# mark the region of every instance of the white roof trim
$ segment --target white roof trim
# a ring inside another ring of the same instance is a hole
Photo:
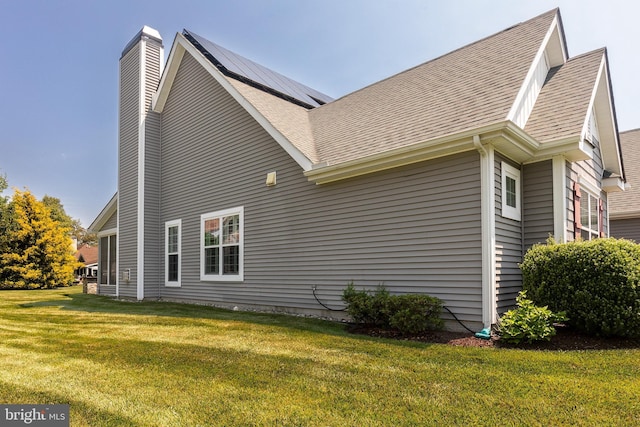
[[[178,33],[174,41],[165,70],[160,82],[157,93],[153,95],[152,107],[154,111],[161,113],[163,110],[181,61],[186,50],[204,68],[279,144],[305,171],[311,170],[313,166],[313,162],[309,159],[296,147],[279,131],[248,101],[241,95],[218,69],[193,46],[183,35]]]
[[[92,232],[96,232],[100,230],[112,215],[117,211],[117,207],[118,193],[116,193],[110,200],[98,215],[88,228],[88,230]]]
[[[531,64],[528,72],[507,116],[507,120],[515,121],[515,117],[524,98],[527,94],[530,84],[536,73],[536,70],[540,62],[544,57],[553,35],[557,32],[558,40],[554,40],[560,45],[563,57],[563,62],[567,62],[567,54],[564,48],[564,35],[559,24],[558,14],[556,14],[545,36],[535,57]],[[558,65],[549,58],[548,61],[548,66],[551,68]]]
[[[589,126],[589,122],[592,111],[595,111],[600,137],[600,149],[604,168],[609,171],[620,176],[624,179],[621,158],[620,146],[616,130],[612,97],[610,90],[610,79],[607,70],[607,61],[606,54],[603,53],[601,62],[585,117],[581,134],[581,139],[584,139],[588,133]]]

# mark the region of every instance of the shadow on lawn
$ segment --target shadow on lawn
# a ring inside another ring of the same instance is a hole
[[[468,347],[487,347],[555,351],[627,349],[640,349],[640,338],[621,338],[617,337],[605,338],[586,335],[565,327],[558,328],[558,333],[549,341],[526,343],[516,345],[506,344],[495,338],[488,341],[476,338],[467,333],[444,331],[433,331],[417,336],[404,336],[392,331],[382,331],[376,328],[369,328],[365,326],[287,314],[262,312],[234,311],[207,305],[160,301],[141,301],[118,300],[111,297],[76,293],[64,293],[65,299],[39,301],[32,303],[21,304],[22,308],[56,306],[66,310],[94,313],[134,314],[191,319],[194,325],[200,324],[199,320],[207,319],[244,322],[339,336],[346,336],[357,339],[372,340],[383,338],[394,341],[399,345],[414,346],[418,344],[432,344],[437,343]]]
[[[296,315],[278,313],[245,311],[235,311],[209,305],[162,301],[138,301],[115,299],[113,297],[70,292],[62,294],[66,299],[53,299],[19,304],[21,308],[44,307],[58,307],[63,310],[91,313],[156,316],[163,317],[191,319],[193,326],[202,324],[201,320],[235,321],[326,334],[368,340],[373,340],[380,337],[372,337],[365,334],[351,334],[348,330],[349,323]],[[416,341],[397,341],[400,345],[416,346]]]
[[[36,405],[69,404],[70,408],[69,421],[71,425],[78,425],[82,424],[91,425],[107,425],[130,426],[139,425],[132,419],[121,415],[117,413],[101,409],[85,401],[74,399],[70,399],[65,395],[42,391],[31,390],[27,389],[22,385],[18,386],[4,381],[0,381],[0,387],[2,390],[2,395],[10,399],[3,402],[3,404]]]

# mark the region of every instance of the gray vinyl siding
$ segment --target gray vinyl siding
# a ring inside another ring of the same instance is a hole
[[[640,218],[630,218],[628,219],[618,219],[610,221],[610,231],[611,237],[622,238],[628,239],[640,243]]]
[[[474,151],[321,186],[308,182],[299,166],[189,55],[185,55],[166,103],[162,119],[161,224],[169,220],[182,219],[182,288],[161,288],[163,298],[268,307],[290,311],[323,310],[313,297],[312,286],[317,286],[318,298],[331,307],[342,308],[341,294],[347,284],[353,280],[357,288],[372,288],[382,283],[393,293],[419,292],[437,296],[463,320],[481,321],[481,243],[479,154]],[[202,214],[240,206],[244,207],[245,228],[244,281],[240,283],[200,282],[200,219]],[[277,170],[278,184],[274,187],[265,186],[266,173]]]
[[[523,165],[523,204],[524,238],[524,247],[525,251],[533,245],[537,243],[544,243],[554,232],[553,187],[553,177],[552,160]]]
[[[495,158],[495,211],[496,243],[496,293],[498,314],[502,313],[515,305],[515,299],[521,288],[522,278],[518,265],[522,260],[522,222],[502,217],[502,177],[501,162],[505,161],[519,170],[520,166],[508,161],[497,152]],[[523,181],[521,173],[521,183]]]
[[[160,199],[160,171],[161,117],[159,113],[149,112],[153,95],[158,85],[160,78],[160,45],[150,40],[146,46],[146,66],[145,111],[149,111],[145,118],[145,182],[144,213],[145,217],[144,226],[144,265],[145,269],[144,280],[144,290],[145,298],[160,298],[160,284],[164,283],[162,268],[160,261],[163,238],[163,228],[160,223],[159,215]]]
[[[140,80],[140,44],[137,44],[123,56],[120,62],[119,157],[118,213],[119,217],[118,275],[120,279],[123,271],[130,269],[131,274],[129,283],[119,279],[119,295],[126,297],[136,297],[137,233],[137,197],[138,175],[138,131]]]
[[[117,212],[115,212],[105,223],[103,227],[102,227],[100,231],[105,230],[109,230],[118,228],[117,227]]]
[[[160,262],[163,237],[163,228],[160,223],[160,142],[160,133],[161,119],[159,114],[150,112],[146,118],[145,171],[145,184],[144,213],[145,217],[144,226],[144,242],[145,246],[144,257],[145,274],[144,278],[145,284],[145,298],[160,298],[160,284],[163,279]]]

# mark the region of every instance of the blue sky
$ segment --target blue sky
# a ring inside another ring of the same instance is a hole
[[[176,32],[184,28],[331,96],[338,97],[560,6],[570,56],[606,46],[608,50],[619,126],[621,131],[640,127],[640,89],[637,78],[640,67],[640,3],[618,0],[529,1],[503,0],[490,1],[476,0],[445,1],[427,0],[327,0],[319,1],[285,0],[126,1],[60,0],[0,0],[0,174],[6,174],[11,187],[28,188],[39,198],[46,194],[60,198],[68,214],[88,226],[115,192],[117,183],[117,122],[118,60],[123,47],[146,24],[161,32],[167,55]]]

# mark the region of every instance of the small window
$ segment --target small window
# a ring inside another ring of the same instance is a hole
[[[165,286],[172,286],[177,287],[181,286],[181,220],[177,220],[173,221],[165,222]]]
[[[519,221],[521,220],[521,181],[521,171],[504,162],[501,163],[502,177],[502,215],[503,217]]]
[[[591,194],[583,190],[582,194],[583,194],[580,205],[580,220],[581,226],[580,235],[583,240],[591,240],[599,237],[600,233],[599,214],[599,199]]]
[[[243,207],[205,214],[201,216],[201,281],[243,281]]]

